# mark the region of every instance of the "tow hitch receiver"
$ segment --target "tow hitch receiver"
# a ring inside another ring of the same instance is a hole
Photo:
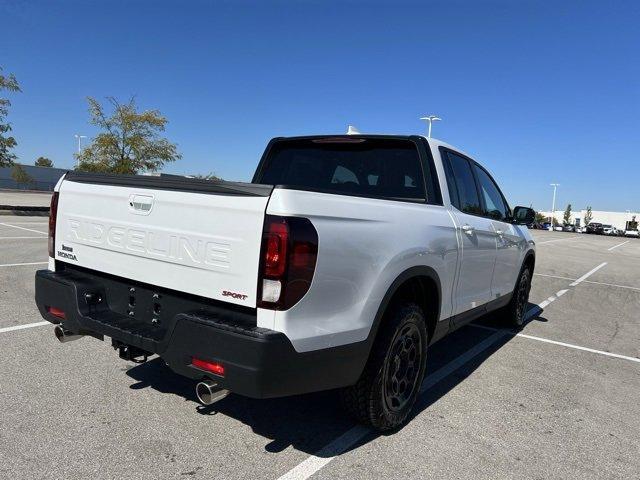
[[[136,363],[142,363],[146,362],[150,353],[137,347],[125,344],[125,343],[112,339],[112,345],[114,349],[118,350],[119,356],[122,359]]]

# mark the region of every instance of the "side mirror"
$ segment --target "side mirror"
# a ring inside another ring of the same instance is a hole
[[[536,214],[534,210],[528,207],[516,206],[513,211],[513,222],[520,225],[525,225],[533,223],[535,220],[535,216]]]

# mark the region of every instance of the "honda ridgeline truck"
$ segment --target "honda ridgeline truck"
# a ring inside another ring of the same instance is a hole
[[[534,221],[534,211],[523,207],[512,209],[487,170],[459,150],[439,141],[418,136],[342,135],[278,138],[269,143],[251,183],[216,182],[173,176],[127,176],[69,172],[58,182],[51,202],[48,269],[35,273],[36,302],[42,317],[56,325],[55,334],[63,342],[87,336],[110,339],[122,358],[140,362],[157,353],[175,373],[194,379],[198,399],[208,405],[232,392],[255,398],[268,398],[339,388],[346,407],[358,420],[382,431],[396,428],[408,419],[425,373],[428,347],[446,334],[488,312],[497,311],[506,322],[517,327],[524,323],[535,258],[534,243],[525,225]]]

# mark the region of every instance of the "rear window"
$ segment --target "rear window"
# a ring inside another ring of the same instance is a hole
[[[416,145],[410,141],[398,139],[342,139],[336,142],[328,139],[284,140],[273,145],[265,162],[257,182],[323,192],[404,200],[425,200],[426,196],[421,165]]]

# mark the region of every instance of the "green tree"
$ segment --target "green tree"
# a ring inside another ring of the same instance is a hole
[[[592,212],[592,208],[591,206],[587,206],[586,213],[585,212],[584,222],[585,226],[588,226],[591,222],[593,217]]]
[[[571,224],[571,219],[572,209],[571,204],[568,204],[565,210],[563,217],[563,223],[564,225],[568,225]]]
[[[53,167],[53,161],[45,157],[39,157],[34,163],[35,166],[46,167]]]
[[[11,177],[15,180],[18,185],[26,186],[33,183],[33,179],[20,164],[14,164],[12,170]]]
[[[181,158],[176,145],[159,135],[165,130],[167,120],[158,110],[138,111],[134,99],[130,99],[128,103],[122,104],[112,97],[106,98],[113,110],[109,116],[100,103],[93,98],[88,97],[90,122],[102,130],[83,151],[75,156],[79,159],[78,170],[84,171],[126,174],[133,174],[146,171],[156,171],[163,167],[165,163],[172,162]]]
[[[10,150],[15,147],[17,143],[13,136],[8,135],[12,128],[10,123],[6,122],[6,118],[8,114],[11,101],[5,98],[0,98],[0,167],[11,166],[17,157]],[[21,92],[20,87],[14,75],[10,74],[7,76],[2,75],[2,67],[0,67],[0,91],[5,90],[9,92]]]
[[[546,217],[541,213],[540,212],[536,212],[535,217],[535,222],[541,224],[545,222],[547,217]]]

